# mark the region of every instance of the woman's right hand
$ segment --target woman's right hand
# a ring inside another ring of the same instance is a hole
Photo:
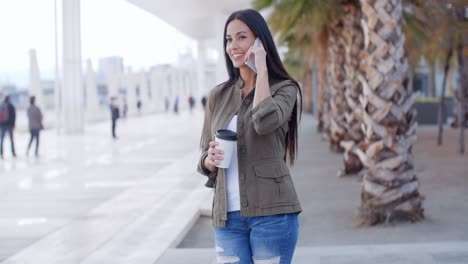
[[[204,164],[205,168],[206,168],[212,172],[214,172],[223,159],[223,155],[224,153],[221,149],[216,149],[216,147],[219,143],[215,141],[210,141],[209,144],[208,155],[205,159]]]

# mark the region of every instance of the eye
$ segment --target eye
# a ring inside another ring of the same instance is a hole
[[[226,38],[227,43],[229,43],[233,40],[231,38]]]
[[[241,40],[246,38],[246,36],[241,36],[243,35],[239,36],[240,41]]]

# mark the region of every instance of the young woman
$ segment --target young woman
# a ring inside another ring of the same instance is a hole
[[[293,164],[297,153],[297,140],[298,118],[301,94],[298,84],[287,73],[280,59],[270,31],[264,19],[256,10],[239,10],[230,15],[224,27],[224,43],[226,64],[229,77],[227,81],[210,91],[206,109],[201,141],[202,154],[198,166],[198,171],[208,177],[207,187],[216,188],[213,204],[213,223],[215,227],[216,250],[219,263],[290,263],[293,255],[298,237],[298,213],[302,210],[286,163]],[[214,140],[214,134],[217,130],[226,128],[237,132],[238,139],[229,168],[225,169],[217,167],[223,159],[223,152],[215,147],[219,144]],[[253,56],[256,72],[245,63]],[[260,43],[254,46],[257,37]]]

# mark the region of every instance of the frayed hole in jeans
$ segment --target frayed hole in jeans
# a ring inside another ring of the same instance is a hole
[[[235,256],[219,256],[218,254],[217,259],[218,263],[222,264],[227,263],[238,263],[240,261],[239,257]]]
[[[280,264],[281,257],[279,255],[278,257],[268,258],[263,259],[253,258],[255,264]]]
[[[215,250],[217,251],[215,252],[224,252],[224,249],[220,247],[216,246]]]

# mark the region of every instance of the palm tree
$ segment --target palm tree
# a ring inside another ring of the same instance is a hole
[[[468,6],[465,1],[465,3],[459,3],[462,1],[457,1],[455,8],[456,16],[461,26],[460,35],[456,46],[458,65],[459,75],[458,96],[457,94],[458,102],[458,123],[460,131],[459,136],[459,153],[463,154],[465,150],[464,130],[467,125],[468,119],[468,29],[468,17],[467,12]]]
[[[287,44],[288,50],[284,62],[286,67],[293,77],[302,81],[303,101],[303,108],[305,112],[313,112],[313,104],[312,69],[314,62],[314,56],[317,52],[316,48],[309,44],[312,40],[313,36],[311,36],[306,24],[302,23],[292,29],[284,38],[283,42]],[[304,20],[299,21],[304,23]]]
[[[443,122],[445,118],[444,114],[445,110],[445,93],[448,74],[451,67],[453,54],[454,52],[456,39],[459,39],[458,32],[454,29],[458,28],[456,15],[452,6],[439,1],[430,0],[422,3],[418,6],[418,13],[420,14],[417,19],[424,34],[424,44],[420,46],[425,48],[419,50],[426,50],[423,56],[431,56],[436,60],[442,62],[444,65],[444,76],[442,86],[442,91],[440,96],[438,114],[438,124],[439,128],[437,140],[438,146],[442,145]]]
[[[418,190],[419,182],[415,170],[412,152],[413,145],[416,141],[416,113],[412,106],[417,96],[408,84],[408,63],[404,48],[405,37],[401,29],[402,11],[402,0],[361,0],[363,19],[363,27],[365,39],[364,54],[361,67],[362,74],[359,78],[363,89],[363,97],[361,102],[365,140],[368,145],[365,151],[355,148],[355,152],[359,157],[367,170],[364,176],[360,207],[356,221],[358,225],[372,225],[395,219],[404,219],[412,221],[418,221],[424,217],[422,204],[423,198]]]
[[[324,51],[328,49],[328,25],[330,20],[339,11],[336,7],[337,1],[298,0],[292,1],[256,0],[254,3],[254,7],[259,10],[266,8],[272,8],[269,23],[273,31],[278,37],[279,42],[288,46],[288,55],[293,57],[285,61],[288,68],[298,70],[295,75],[300,79],[302,79],[304,84],[310,84],[309,79],[313,63],[319,63],[318,111],[319,121],[318,127],[319,131],[327,135],[330,133],[330,98],[326,80],[326,64],[327,55]]]
[[[359,57],[362,49],[363,37],[359,24],[360,18],[360,8],[359,1],[355,0],[348,0],[344,1],[335,1],[335,7],[336,11],[335,16],[330,19],[327,24],[329,35],[327,49],[328,47],[328,87],[329,93],[324,96],[328,96],[329,108],[329,126],[324,126],[326,132],[329,127],[330,149],[337,152],[346,151],[344,155],[345,173],[353,173],[359,171],[362,167],[357,157],[346,146],[357,144],[363,139],[361,128],[360,107],[354,107],[359,105],[359,95],[361,92],[361,87],[357,78],[359,65]]]
[[[346,74],[344,66],[345,62],[345,49],[346,47],[343,35],[344,27],[342,17],[337,17],[330,25],[330,33],[328,51],[329,55],[328,68],[328,83],[330,91],[330,150],[337,152],[341,152],[342,150],[340,143],[345,133],[344,126],[345,121],[344,118],[347,107],[344,94],[346,88],[345,84]]]
[[[409,12],[404,13],[405,21],[404,28],[406,32],[412,34],[406,34],[407,38],[405,46],[409,53],[410,64],[417,64],[420,59],[424,57],[433,65],[438,62],[444,65],[444,77],[442,87],[442,92],[440,96],[438,117],[439,129],[437,144],[442,145],[442,139],[445,102],[445,90],[448,77],[451,67],[454,63],[453,56],[457,48],[457,44],[461,42],[464,36],[468,34],[468,24],[467,20],[464,16],[464,9],[467,4],[465,0],[448,0],[444,1],[436,0],[429,0],[421,1],[415,0],[409,1],[411,3]],[[460,142],[464,140],[460,136]],[[463,72],[467,71],[462,69],[460,70]],[[460,143],[460,148],[464,145]],[[459,86],[463,85],[461,82]]]
[[[449,72],[454,48],[454,32],[453,28],[457,26],[453,22],[453,9],[446,7],[447,3],[433,0],[429,0],[419,2],[415,4],[406,5],[410,7],[409,12],[403,12],[404,22],[403,29],[407,36],[405,47],[409,54],[408,59],[411,65],[417,65],[422,58],[426,58],[430,65],[430,79],[429,86],[430,96],[435,96],[434,69],[437,62],[441,62],[445,65],[444,70],[444,78],[440,97],[438,115],[439,130],[438,139],[438,145],[442,145],[442,140],[443,124],[445,108],[445,90],[448,72]]]
[[[343,125],[346,132],[339,144],[345,149],[344,158],[344,174],[351,174],[359,172],[363,166],[358,157],[353,153],[352,149],[355,145],[359,145],[364,139],[364,135],[361,128],[362,121],[361,114],[361,110],[359,98],[362,94],[362,87],[359,81],[359,77],[360,60],[363,50],[364,37],[360,23],[362,17],[361,12],[360,3],[356,1],[347,4],[343,6],[344,11],[343,20],[344,28],[343,35],[345,43],[345,57],[346,87],[345,94],[347,108],[345,114],[345,119]]]
[[[274,32],[278,33],[280,42],[287,43],[291,55],[295,58],[300,54],[302,68],[305,70],[305,74],[299,75],[308,83],[314,57],[319,58],[320,80],[319,85],[319,130],[325,134],[331,140],[331,149],[341,151],[340,142],[344,139],[352,138],[347,131],[346,118],[352,116],[351,111],[347,106],[345,92],[347,83],[356,83],[355,71],[349,70],[352,66],[346,71],[345,63],[352,60],[350,56],[346,61],[346,40],[354,40],[355,37],[344,38],[343,17],[346,6],[353,5],[358,6],[358,0],[314,1],[307,0],[287,1],[260,0],[255,2],[255,8],[260,9],[267,7],[275,7],[269,20]],[[318,45],[311,45],[311,40],[318,40]],[[355,54],[356,48],[351,49]],[[326,73],[327,80],[323,78]],[[348,11],[348,15],[354,13]]]

